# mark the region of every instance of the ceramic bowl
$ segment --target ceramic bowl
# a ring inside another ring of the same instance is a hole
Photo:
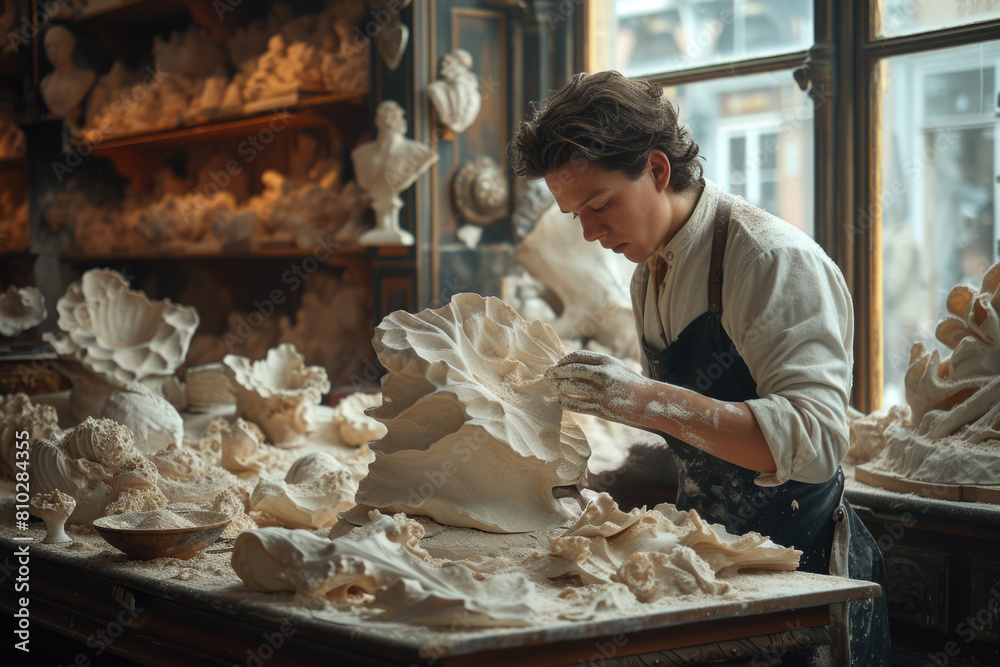
[[[201,550],[215,541],[231,522],[231,517],[221,512],[195,510],[177,512],[177,514],[195,523],[194,527],[167,529],[133,529],[112,527],[111,523],[133,522],[137,525],[149,512],[121,514],[98,519],[93,522],[93,527],[108,543],[127,554],[131,559],[140,560],[164,557],[171,557],[181,559],[190,559]]]

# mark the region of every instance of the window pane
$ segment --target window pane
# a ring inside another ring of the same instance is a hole
[[[963,283],[978,287],[985,270],[997,259],[1000,228],[997,223],[996,176],[998,172],[997,118],[995,111],[997,75],[1000,70],[1000,41],[887,59],[882,66],[881,129],[882,192],[879,203],[881,212],[883,273],[883,406],[905,404],[904,379],[912,343],[918,341],[946,356],[951,352],[937,342],[934,333],[937,323],[946,315],[945,300],[952,287]],[[869,216],[859,216],[859,223],[867,224]]]
[[[798,89],[789,71],[778,72],[694,83],[665,89],[666,94],[677,106],[681,123],[690,130],[704,157],[705,176],[730,192],[766,209],[812,235],[813,229],[813,105],[807,94]]]
[[[639,76],[716,63],[804,50],[813,44],[813,0],[770,0],[766,2],[738,0],[599,0],[592,4],[592,38],[611,42],[590,65],[592,70],[615,69],[629,76]],[[602,36],[605,26],[614,26],[610,33]]]
[[[963,25],[1000,17],[1000,2],[995,0],[879,0],[876,16],[876,34],[880,37],[891,37]]]

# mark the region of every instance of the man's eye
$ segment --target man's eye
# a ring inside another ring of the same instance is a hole
[[[607,209],[610,203],[611,202],[606,202],[604,205],[598,208],[596,208],[592,209],[596,212],[603,211]]]

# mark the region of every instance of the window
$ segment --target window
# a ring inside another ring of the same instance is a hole
[[[950,354],[933,336],[948,294],[956,284],[978,284],[983,272],[1000,257],[1000,205],[996,196],[1000,174],[1000,143],[996,139],[1000,114],[1000,0],[769,0],[660,0],[654,1],[596,0],[587,3],[587,71],[613,68],[662,83],[703,150],[707,178],[809,232],[841,266],[854,295],[857,316],[853,405],[865,411],[905,402],[903,379],[915,340]]]

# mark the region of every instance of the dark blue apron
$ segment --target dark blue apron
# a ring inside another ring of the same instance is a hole
[[[847,530],[842,531],[849,577],[882,584],[882,559],[874,539],[843,498],[844,475],[841,468],[828,482],[814,484],[792,481],[773,487],[762,487],[753,483],[759,473],[726,462],[669,435],[663,434],[678,461],[679,477],[676,505],[681,510],[695,509],[705,519],[725,525],[730,532],[741,534],[754,530],[780,544],[802,550],[799,570],[829,574],[836,526],[846,520],[850,536],[847,548]],[[709,310],[690,323],[664,350],[654,353],[642,339],[651,379],[680,386],[721,401],[740,402],[758,398],[753,377],[721,323],[722,265],[732,204],[725,194],[720,199],[715,218],[712,255],[709,276]],[[889,665],[889,641],[885,596],[873,600],[850,603],[850,646],[853,665]],[[643,281],[640,304],[645,304],[648,279]]]

